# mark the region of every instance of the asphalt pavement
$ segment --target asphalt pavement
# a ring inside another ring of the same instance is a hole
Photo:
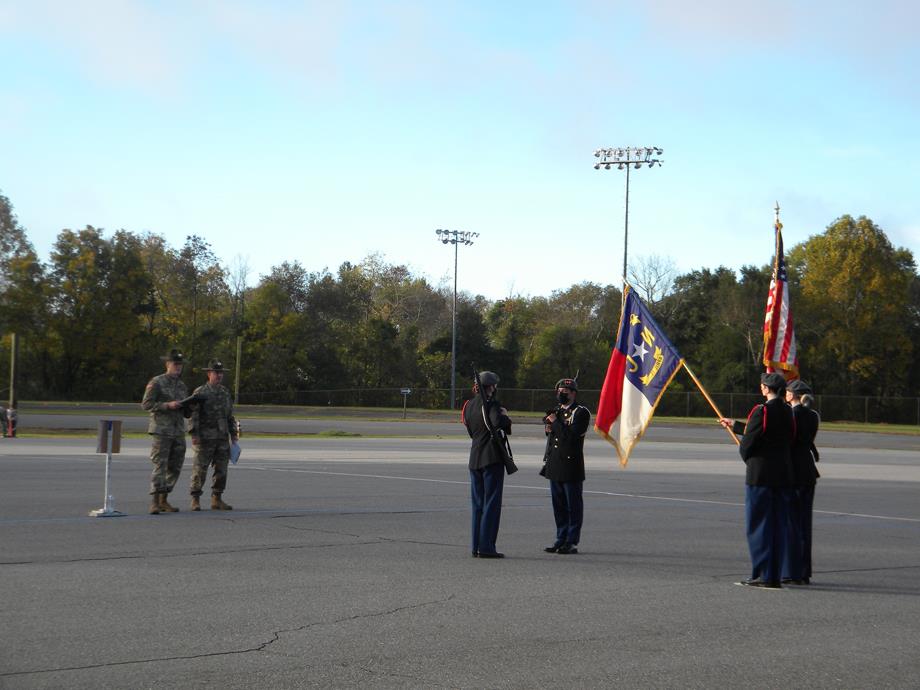
[[[578,556],[543,554],[554,533],[546,483],[537,473],[542,445],[537,428],[514,439],[521,471],[506,480],[499,548],[507,554],[501,561],[469,558],[468,440],[454,434],[417,437],[269,438],[244,438],[241,463],[231,468],[227,498],[233,512],[187,510],[190,455],[171,500],[181,513],[147,516],[147,440],[127,439],[112,466],[112,495],[123,517],[89,518],[87,512],[102,505],[104,460],[90,438],[0,439],[0,688],[380,687],[385,688],[712,687],[916,688],[920,631],[920,458],[915,450],[858,445],[824,447],[816,501],[813,585],[758,591],[732,584],[750,574],[743,525],[743,467],[733,443],[723,436],[684,442],[679,434],[643,440],[626,470],[618,466],[611,448],[595,437],[587,442],[586,523]]]

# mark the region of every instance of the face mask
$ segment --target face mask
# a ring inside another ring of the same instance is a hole
[[[570,399],[569,394],[565,392],[561,392],[556,396],[559,402],[564,405],[569,403]]]

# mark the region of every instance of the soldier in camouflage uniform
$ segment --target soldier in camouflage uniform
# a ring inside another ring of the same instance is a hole
[[[152,415],[147,429],[153,439],[150,457],[154,467],[151,477],[151,490],[152,500],[149,512],[155,514],[179,511],[167,502],[167,495],[174,488],[183,464],[186,449],[185,438],[187,410],[181,403],[188,395],[187,387],[180,379],[184,363],[183,354],[174,348],[164,358],[167,372],[151,379],[146,387],[141,406]]]
[[[208,377],[207,383],[195,389],[194,395],[199,400],[193,407],[189,429],[195,454],[190,489],[192,511],[200,511],[200,498],[209,466],[213,466],[211,510],[232,510],[232,506],[225,503],[221,497],[226,488],[231,443],[236,443],[239,436],[239,428],[233,413],[233,406],[229,390],[221,384],[225,372],[222,361],[212,359],[205,370]]]

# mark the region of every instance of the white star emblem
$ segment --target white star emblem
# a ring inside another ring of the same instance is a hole
[[[633,343],[633,357],[638,357],[638,359],[644,363],[644,359],[645,355],[649,352],[645,346],[643,341],[639,343]]]

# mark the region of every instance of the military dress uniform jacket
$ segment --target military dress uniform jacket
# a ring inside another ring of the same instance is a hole
[[[167,408],[166,404],[173,401],[180,401],[189,396],[185,383],[179,377],[172,377],[166,374],[162,374],[151,379],[147,384],[141,405],[143,409],[151,413],[151,418],[146,433],[176,438],[184,437],[186,429],[185,419],[189,413],[181,408],[173,410]]]
[[[814,440],[816,436],[819,424],[819,416],[815,411],[800,404],[792,408],[795,421],[795,436],[792,446],[791,453],[793,473],[795,486],[814,486],[818,477],[820,476],[815,464],[817,451],[814,447]]]
[[[231,442],[236,442],[238,434],[237,422],[233,414],[233,405],[229,390],[222,385],[204,384],[195,389],[193,394],[199,397],[199,402],[193,406],[189,427],[189,432],[194,439],[200,440],[225,439],[230,438]]]
[[[463,409],[462,419],[472,440],[469,459],[469,469],[476,470],[498,463],[503,463],[504,459],[501,451],[497,443],[492,437],[483,419],[483,405],[481,397],[477,396],[466,403]],[[500,411],[501,403],[497,400],[493,399],[486,402],[486,408],[492,427],[497,430],[502,429],[507,435],[511,434],[512,420]]]
[[[552,425],[548,436],[547,451],[544,459],[545,464],[541,473],[551,481],[564,482],[585,481],[585,467],[583,447],[585,436],[589,426],[591,414],[585,406],[573,405],[568,408],[556,410],[556,419]]]
[[[733,427],[735,433],[743,433],[739,450],[746,464],[746,484],[750,486],[777,487],[777,488],[794,486],[791,462],[791,447],[794,436],[794,420],[791,407],[784,401],[777,397],[753,408],[744,427],[737,421]]]

